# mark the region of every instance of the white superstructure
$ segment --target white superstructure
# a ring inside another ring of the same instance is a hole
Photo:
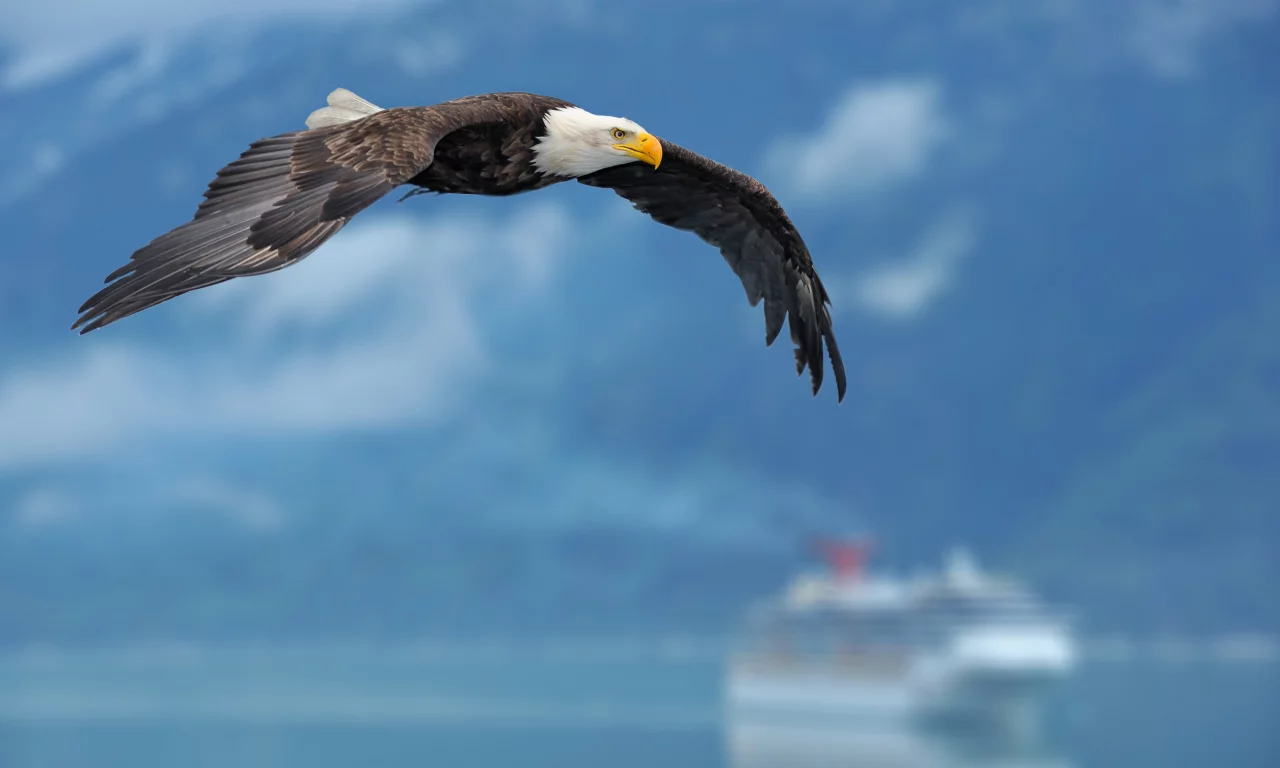
[[[1069,673],[1074,663],[1074,646],[1065,617],[1050,612],[1020,584],[983,573],[966,552],[954,551],[942,573],[903,580],[861,574],[861,549],[847,546],[832,548],[835,573],[800,577],[780,598],[760,604],[751,614],[728,663],[725,696],[730,717],[756,716],[772,722],[794,721],[811,724],[849,719],[903,722],[1020,724],[1034,717],[1034,707],[1047,686]]]

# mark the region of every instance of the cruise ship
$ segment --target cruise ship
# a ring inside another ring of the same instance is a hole
[[[805,725],[876,721],[935,726],[1033,727],[1043,694],[1070,673],[1076,658],[1068,617],[1047,607],[1020,583],[984,573],[965,550],[952,551],[941,572],[900,579],[865,573],[866,542],[824,544],[831,567],[824,573],[800,576],[779,596],[753,607],[734,645],[726,668],[725,695],[726,714],[731,718],[760,717],[770,724],[792,722]]]

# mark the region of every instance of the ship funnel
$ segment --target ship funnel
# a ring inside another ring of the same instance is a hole
[[[836,581],[846,582],[855,581],[861,577],[866,561],[874,546],[872,541],[863,539],[851,541],[821,540],[817,541],[815,547],[827,561]]]

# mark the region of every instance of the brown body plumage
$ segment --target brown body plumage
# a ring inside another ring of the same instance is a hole
[[[485,195],[512,195],[575,179],[589,186],[610,188],[662,224],[694,233],[718,249],[741,280],[752,307],[764,300],[767,344],[772,344],[788,317],[798,373],[808,367],[815,395],[822,384],[825,350],[836,378],[838,398],[842,399],[847,381],[828,310],[829,299],[801,237],[775,198],[756,180],[667,141],[650,136],[629,120],[592,115],[560,99],[524,93],[501,93],[467,97],[427,107],[380,109],[341,89],[330,96],[331,108],[312,114],[317,127],[261,139],[216,174],[192,220],[153,240],[107,278],[109,284],[86,302],[75,325],[83,334],[182,294],[234,278],[279,270],[307,256],[361,211],[399,185],[412,184],[414,191]],[[596,135],[595,130],[611,132],[614,140]]]

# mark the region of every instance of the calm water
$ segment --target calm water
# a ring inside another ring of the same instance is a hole
[[[1122,766],[1272,768],[1280,765],[1280,663],[1133,659],[1090,662],[1048,704],[1044,736],[1034,744],[964,745],[905,734],[745,729],[723,723],[719,708],[720,660],[713,650],[692,646],[659,648],[577,645],[517,653],[495,648],[203,652],[183,650],[88,654],[22,654],[0,658],[0,766],[7,768],[225,766],[435,766],[493,768],[514,766],[712,768],[801,768],[805,766]]]

